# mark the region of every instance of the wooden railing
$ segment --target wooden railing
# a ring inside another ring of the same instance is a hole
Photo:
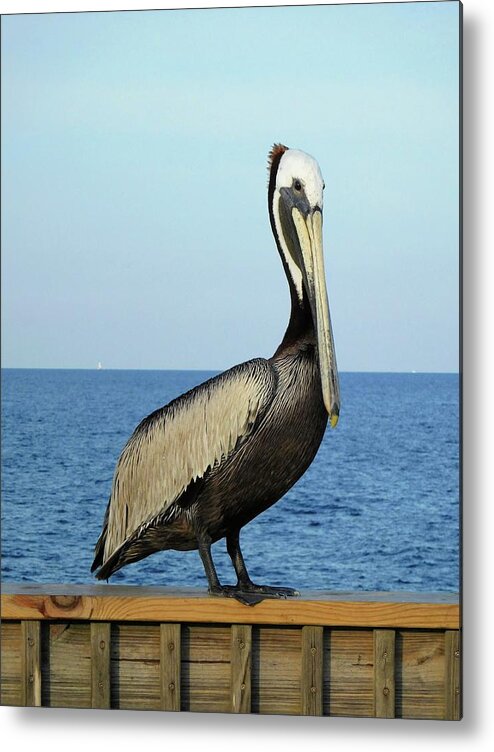
[[[283,600],[268,599],[251,608],[231,599],[209,597],[203,590],[118,586],[4,585],[1,598],[2,632],[2,704],[238,712],[460,719],[460,611],[457,595],[393,593],[305,593],[299,598]]]

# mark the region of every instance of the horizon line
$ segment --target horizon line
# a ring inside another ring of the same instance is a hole
[[[136,367],[125,368],[117,367],[77,367],[65,366],[61,367],[49,366],[1,366],[1,371],[13,370],[80,371],[158,371],[170,371],[179,372],[184,371],[197,372],[220,373],[230,369],[233,365],[225,368],[170,368]],[[461,370],[443,370],[439,371],[435,370],[369,370],[340,369],[339,374],[348,373],[391,374],[428,374],[461,375]]]

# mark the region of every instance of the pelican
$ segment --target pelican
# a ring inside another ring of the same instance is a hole
[[[207,576],[209,594],[236,598],[251,606],[264,598],[295,596],[296,589],[255,584],[250,579],[240,546],[240,531],[246,524],[281,498],[305,472],[315,457],[329,421],[335,428],[340,410],[338,375],[325,279],[322,238],[323,180],[317,161],[304,152],[275,143],[269,154],[268,206],[271,227],[289,285],[292,312],[282,342],[270,359],[256,358],[232,368],[185,393],[142,420],[123,449],[114,474],[111,492],[91,571],[100,579],[107,579],[117,570],[162,549],[198,550]],[[211,554],[211,545],[224,537],[238,579],[235,586],[220,584]]]

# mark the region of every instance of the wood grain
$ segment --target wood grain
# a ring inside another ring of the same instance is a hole
[[[263,714],[280,714],[299,715],[301,711],[300,675],[301,667],[301,632],[300,628],[282,627],[268,627],[260,626],[253,628],[252,683],[252,712]]]
[[[374,632],[374,710],[375,717],[382,718],[395,718],[395,631],[376,629]]]
[[[323,714],[323,627],[317,626],[303,626],[302,630],[301,681],[301,714],[318,716]]]
[[[91,662],[92,653],[91,648],[90,623],[55,622],[46,624],[45,634],[43,638],[42,665],[43,678],[42,687],[42,705],[50,707],[91,708],[92,701],[91,692],[92,679]]]
[[[160,710],[162,706],[161,687],[161,642],[160,625],[156,624],[129,623],[113,624],[111,660],[112,702],[114,708],[142,710],[140,709]]]
[[[396,717],[415,719],[432,719],[439,720],[444,718],[445,646],[445,636],[443,631],[416,631],[401,630],[396,633]]]
[[[160,626],[160,675],[161,697],[161,709],[171,711],[180,711],[181,707],[181,631],[180,624],[168,623],[162,623]]]
[[[3,621],[1,625],[1,632],[0,647],[1,651],[0,670],[0,686],[1,690],[0,699],[1,706],[18,706],[22,705],[21,690],[21,627],[20,622],[16,621],[8,622]]]
[[[323,678],[324,682],[324,715],[343,717],[372,717],[374,713],[374,651],[372,630],[327,629],[324,644]]]
[[[111,707],[110,698],[110,679],[111,627],[110,623],[93,622],[90,626],[91,654],[91,707],[96,708],[107,709]]]
[[[252,648],[252,627],[249,625],[232,625],[231,630],[231,711],[234,713],[251,713],[251,670]]]
[[[461,660],[460,637],[459,632],[447,630],[445,636],[445,719],[450,720],[460,720],[462,716],[461,707],[461,688],[460,684],[461,672]]]
[[[214,712],[225,713],[231,711],[231,670],[230,666],[231,652],[231,630],[230,626],[206,625],[197,625],[193,624],[182,626],[182,710],[189,710],[195,712]]]
[[[41,706],[41,625],[39,621],[23,621],[21,624],[21,705],[26,706]]]
[[[3,619],[33,619],[37,620],[68,619],[99,621],[136,621],[159,622],[264,624],[396,628],[459,629],[459,608],[457,598],[441,596],[436,597],[401,594],[357,594],[315,593],[292,599],[267,599],[254,607],[245,606],[234,599],[220,599],[205,595],[203,591],[151,590],[123,588],[120,592],[118,586],[77,588],[69,585],[63,594],[59,586],[47,586],[31,587],[11,586],[4,589],[1,598],[1,614]]]

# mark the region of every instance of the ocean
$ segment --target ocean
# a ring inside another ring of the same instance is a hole
[[[342,408],[337,429],[328,429],[314,463],[285,497],[242,530],[242,549],[253,581],[301,589],[444,592],[459,590],[459,378],[457,374],[385,373],[341,373],[340,378]],[[16,582],[59,583],[95,583],[90,571],[94,546],[100,532],[116,461],[129,435],[144,416],[215,373],[198,371],[2,369],[2,581]],[[112,583],[206,587],[206,578],[197,552],[165,551],[124,568],[110,579]],[[213,555],[221,582],[236,581],[222,540],[213,546]]]

